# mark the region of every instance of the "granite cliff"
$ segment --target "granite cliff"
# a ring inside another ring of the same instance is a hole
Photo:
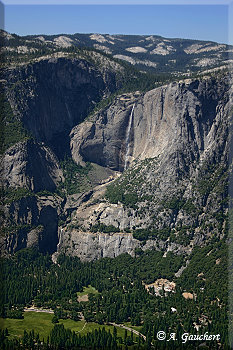
[[[181,170],[186,170],[192,161],[202,159],[213,142],[224,143],[227,130],[224,128],[225,134],[221,135],[217,124],[226,123],[223,114],[227,114],[228,84],[228,78],[217,79],[205,77],[193,81],[188,79],[180,82],[170,84],[150,91],[144,94],[132,94],[120,96],[109,106],[95,115],[90,119],[75,127],[70,134],[73,157],[80,160],[92,161],[116,170],[124,170],[127,145],[126,129],[130,124],[129,137],[129,163],[135,159],[154,158],[161,155],[165,156],[164,163],[167,163],[167,158],[173,153],[181,151],[182,155],[180,162]],[[217,155],[221,155],[220,148]],[[132,122],[129,121],[132,116]]]
[[[188,252],[193,246],[223,235],[226,230],[227,202],[227,191],[229,99],[229,84],[227,76],[206,77],[202,79],[182,81],[158,88],[143,94],[131,94],[120,96],[111,104],[74,128],[70,134],[72,156],[78,162],[94,162],[122,173],[107,186],[106,194],[98,194],[98,190],[73,212],[70,225],[65,225],[60,233],[59,251],[68,250],[70,254],[77,255],[83,258],[84,252],[90,258],[91,250],[94,257],[105,255],[111,256],[122,250],[133,254],[133,247],[141,247]],[[124,239],[129,243],[122,244]],[[109,232],[110,236],[102,233]]]
[[[4,165],[1,171],[3,191],[2,211],[4,218],[1,246],[4,253],[12,253],[20,249],[34,246],[44,252],[55,253],[54,258],[61,252],[89,260],[106,256],[113,257],[126,252],[134,256],[136,249],[159,249],[165,252],[172,250],[179,254],[183,252],[189,253],[195,245],[201,245],[225,235],[227,229],[228,130],[230,107],[230,89],[228,72],[220,71],[166,84],[146,92],[141,91],[121,92],[129,74],[125,66],[106,56],[94,51],[81,51],[73,53],[56,53],[33,59],[29,62],[15,63],[4,70],[2,83],[4,92],[5,130],[16,125],[26,131],[13,137],[7,134],[4,151],[1,157]]]
[[[64,200],[65,194],[58,191],[58,186],[62,187],[65,180],[61,163],[64,159],[70,155],[69,140],[69,134],[73,126],[81,122],[103,97],[107,98],[113,92],[122,86],[124,77],[124,67],[100,54],[82,51],[75,55],[53,54],[22,62],[11,62],[10,67],[1,70],[1,111],[3,127],[1,137],[1,176],[2,200],[1,204],[2,222],[2,233],[1,238],[3,251],[12,252],[27,246],[36,245],[42,250],[51,252],[56,250],[58,221],[63,212],[59,209]],[[39,236],[33,230],[40,225]],[[48,197],[48,200],[40,201],[43,195]],[[30,243],[32,235],[34,243]],[[55,195],[56,190],[59,194]],[[30,232],[34,232],[31,236]]]
[[[5,92],[15,117],[21,120],[24,126],[33,136],[38,142],[46,142],[54,151],[58,156],[62,156],[69,151],[69,147],[68,136],[71,128],[81,122],[86,117],[88,113],[102,98],[107,96],[121,86],[121,75],[123,75],[123,67],[113,61],[107,59],[96,53],[92,58],[78,54],[74,58],[61,54],[46,56],[35,59],[30,63],[26,63],[11,67],[4,72],[3,76],[7,82],[5,85]]]

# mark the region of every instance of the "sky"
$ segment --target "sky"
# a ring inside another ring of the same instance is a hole
[[[15,33],[20,35],[37,34],[52,34],[97,33],[120,34],[137,34],[148,35],[152,34],[170,38],[185,38],[215,41],[221,43],[228,43],[228,5],[221,5],[15,5],[5,5],[4,29],[11,33]]]

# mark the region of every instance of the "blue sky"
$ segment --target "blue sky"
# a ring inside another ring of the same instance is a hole
[[[131,34],[151,34],[160,35],[166,37],[172,37],[196,39],[209,40],[226,43],[228,42],[228,5],[5,5],[5,30],[22,35],[32,34],[87,33]]]

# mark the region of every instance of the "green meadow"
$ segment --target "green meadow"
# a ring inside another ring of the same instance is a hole
[[[77,296],[81,296],[91,294],[97,294],[99,293],[95,288],[90,285],[88,287],[84,287],[82,292],[77,292]]]
[[[1,328],[7,328],[11,337],[17,336],[18,337],[22,336],[24,332],[24,330],[30,331],[34,330],[36,332],[34,333],[39,333],[41,339],[45,339],[46,340],[49,334],[53,327],[54,326],[52,322],[53,314],[51,314],[40,312],[25,312],[24,315],[24,319],[10,319],[8,318],[4,319],[0,318],[0,324]]]
[[[22,337],[25,329],[28,332],[34,330],[35,333],[39,333],[41,341],[43,338],[46,340],[50,332],[54,326],[52,322],[53,314],[50,314],[42,312],[24,312],[24,319],[13,319],[5,318],[7,319],[0,318],[0,328],[7,328],[11,337]],[[112,333],[114,327],[109,325],[100,325],[93,322],[87,323],[84,321],[74,321],[70,319],[65,320],[59,320],[59,324],[64,324],[65,327],[70,329],[81,335],[84,335],[96,329],[105,327],[106,330]],[[124,338],[124,329],[117,327],[117,332],[118,336]]]

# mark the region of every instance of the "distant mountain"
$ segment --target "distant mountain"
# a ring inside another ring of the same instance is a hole
[[[20,37],[14,34],[4,32],[5,42],[5,51],[9,56],[15,53],[22,55],[39,52],[44,49],[50,50],[65,49],[75,46],[80,47],[86,47],[98,50],[110,55],[117,59],[123,60],[144,71],[173,73],[178,74],[182,73],[197,72],[227,64],[229,58],[229,54],[233,54],[233,46],[218,43],[210,41],[205,41],[186,39],[179,39],[175,38],[169,39],[154,35],[120,35],[98,34],[79,34],[67,35],[63,34],[55,35],[36,35]]]

